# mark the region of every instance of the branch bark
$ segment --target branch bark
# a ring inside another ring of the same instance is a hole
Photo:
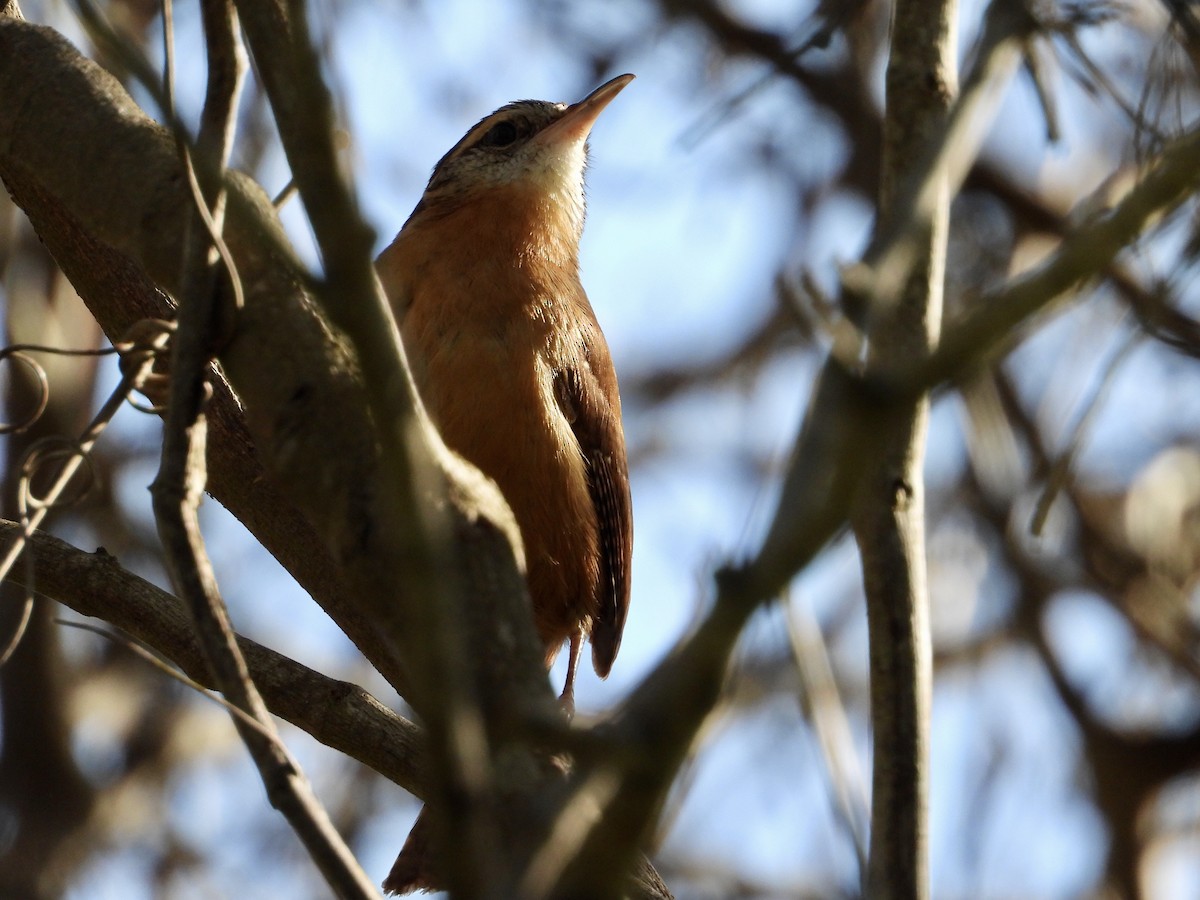
[[[237,638],[252,677],[271,712],[302,729],[321,742],[359,761],[420,798],[428,794],[418,766],[424,742],[419,727],[394,713],[372,695],[354,684],[331,679],[245,637]],[[128,571],[101,547],[89,554],[45,533],[37,533],[30,539],[35,564],[33,585],[40,595],[52,599],[82,615],[102,619],[143,643],[198,683],[216,689],[186,611],[177,598]],[[20,524],[0,520],[0,537],[6,542],[20,534]],[[24,568],[18,567],[12,577],[19,585],[24,579]]]
[[[347,900],[379,896],[320,804],[301,770],[281,740],[240,652],[201,533],[198,512],[206,479],[205,455],[207,427],[203,410],[211,349],[217,345],[219,298],[242,293],[217,290],[223,278],[237,279],[237,273],[218,268],[225,193],[221,183],[240,81],[239,73],[222,79],[218,61],[210,60],[210,81],[204,116],[203,149],[193,150],[183,134],[175,134],[180,162],[191,188],[192,202],[180,210],[179,227],[183,235],[177,327],[172,344],[170,389],[159,472],[151,488],[155,517],[172,582],[187,605],[211,675],[226,699],[245,715],[233,717],[234,725],[257,768],[272,806],[281,812],[336,895]],[[236,42],[233,18],[211,7],[205,18],[207,46],[225,50],[209,56],[225,57]],[[193,160],[193,153],[206,182],[201,186]],[[168,44],[167,66],[174,63]],[[224,318],[236,326],[233,314]]]
[[[929,729],[932,676],[924,533],[924,455],[929,397],[918,395],[891,404],[879,424],[882,450],[868,469],[851,521],[860,552],[866,596],[870,653],[871,712],[874,740],[871,841],[866,893],[873,898],[923,898],[929,895],[927,832]],[[919,163],[943,132],[956,92],[956,0],[933,3],[898,0],[893,15],[890,57],[887,72],[880,222],[887,223],[908,216],[906,186],[919,178],[923,202],[908,233],[912,264],[907,266],[895,303],[873,303],[868,309],[869,368],[901,360],[924,359],[932,352],[939,336],[949,216],[950,175],[944,163],[921,173]]]

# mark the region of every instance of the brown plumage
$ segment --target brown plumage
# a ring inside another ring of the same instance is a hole
[[[593,667],[601,677],[608,675],[619,648],[629,602],[632,517],[617,381],[606,342],[579,279],[578,248],[584,220],[583,178],[587,136],[599,113],[633,77],[621,75],[573,106],[537,101],[512,102],[479,122],[436,166],[424,196],[399,234],[378,260],[377,269],[398,321],[420,393],[446,444],[495,480],[514,512],[523,537],[534,620],[550,665],[565,641],[572,647],[562,702],[571,708],[577,657],[584,637],[591,636]]]
[[[607,345],[579,278],[578,248],[584,220],[584,175],[587,136],[599,113],[633,76],[614,78],[574,106],[537,101],[511,103],[479,122],[436,166],[425,194],[398,235],[376,264],[399,326],[420,393],[446,444],[493,478],[505,496],[522,532],[533,617],[550,665],[565,641],[571,648],[562,705],[572,712],[574,679],[583,637],[590,636],[594,670],[607,677],[618,651],[629,605],[632,517],[618,385]],[[428,823],[423,812],[383,885],[390,894],[438,886],[429,851]]]

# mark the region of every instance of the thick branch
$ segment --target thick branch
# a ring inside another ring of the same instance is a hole
[[[372,457],[370,443],[362,437],[366,419],[351,362],[312,309],[267,200],[256,185],[234,175],[226,239],[233,250],[247,290],[257,299],[240,316],[238,345],[226,348],[225,370],[239,375],[242,396],[255,401],[250,410],[256,438],[252,440],[245,411],[221,378],[214,381],[214,396],[206,408],[210,426],[209,491],[255,534],[395,686],[404,684],[400,668],[358,608],[329,549],[353,512],[360,490],[338,493],[335,485],[350,482]],[[181,236],[174,222],[190,199],[171,137],[139,111],[120,86],[52,30],[0,18],[0,177],[110,338],[120,338],[139,319],[171,317],[173,309],[154,281],[176,287]],[[263,454],[284,454],[288,466],[273,479],[266,475],[254,442]],[[317,434],[298,432],[291,422],[320,415],[326,429]],[[300,509],[320,510],[326,514],[307,520]],[[342,461],[341,475],[329,470]]]

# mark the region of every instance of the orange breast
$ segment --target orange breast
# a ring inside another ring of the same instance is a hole
[[[512,507],[525,543],[528,582],[536,624],[550,660],[567,637],[587,630],[598,609],[600,555],[597,519],[587,485],[585,465],[576,440],[554,396],[553,377],[555,370],[582,364],[585,323],[578,319],[571,299],[580,288],[573,251],[568,259],[557,258],[554,239],[529,240],[530,231],[538,232],[536,210],[515,214],[511,197],[504,212],[489,206],[468,207],[415,229],[410,224],[380,261],[382,278],[385,266],[404,273],[403,296],[394,296],[404,341],[422,397],[445,442],[495,481]],[[489,223],[505,223],[498,232]]]

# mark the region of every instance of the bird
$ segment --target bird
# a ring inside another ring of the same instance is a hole
[[[587,140],[600,114],[634,76],[616,76],[573,105],[528,99],[509,103],[476,123],[436,164],[422,197],[397,235],[376,260],[376,269],[399,328],[419,394],[446,445],[495,481],[513,512],[524,543],[527,587],[548,670],[565,643],[570,647],[561,703],[568,717],[574,713],[574,684],[584,638],[590,639],[593,670],[604,679],[618,654],[629,607],[633,518],[618,382],[606,340],[580,280],[579,247],[584,225]]]

